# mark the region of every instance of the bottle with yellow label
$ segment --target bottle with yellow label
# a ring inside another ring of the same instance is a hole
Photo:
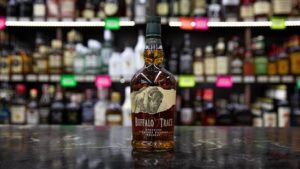
[[[294,74],[299,75],[300,73],[300,39],[299,35],[295,35],[291,37],[290,36],[289,43],[289,55],[291,67],[291,73]]]
[[[268,69],[267,72],[268,70],[268,75],[276,75],[277,73],[277,64],[275,55],[275,51],[273,50],[272,50],[269,55],[269,60],[267,68]]]
[[[285,75],[289,74],[290,70],[289,72],[289,61],[287,53],[285,52],[283,48],[278,48],[277,52],[277,56],[278,60],[277,63],[278,67],[277,65],[278,74],[281,75]]]
[[[17,50],[15,50],[12,54],[11,56],[10,54],[11,66],[11,73],[14,74],[22,74],[23,72],[23,58]]]

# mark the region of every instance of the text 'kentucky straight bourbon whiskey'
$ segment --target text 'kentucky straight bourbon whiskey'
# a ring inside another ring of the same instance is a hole
[[[164,54],[161,41],[161,32],[160,17],[152,16],[147,18],[146,39],[146,44],[144,54],[145,65],[133,77],[131,81],[132,119],[132,124],[133,138],[132,142],[133,150],[147,152],[152,152],[169,151],[173,149],[174,145],[174,129],[175,117],[174,119],[175,112],[176,90],[176,81],[173,75],[165,69],[163,67]]]

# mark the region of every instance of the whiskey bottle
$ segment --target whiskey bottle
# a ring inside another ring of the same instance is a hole
[[[203,112],[203,104],[202,93],[202,89],[198,88],[197,87],[196,92],[195,99],[193,104],[194,108],[193,110],[195,113],[195,123],[196,125],[200,125],[202,124]]]
[[[225,21],[237,21],[239,16],[239,8],[240,0],[222,0],[223,12],[223,16]]]
[[[38,110],[37,93],[38,95],[37,89],[31,89],[30,92],[30,100],[27,106],[26,113],[27,120],[27,124],[35,125],[39,124],[39,114]]]
[[[179,0],[179,15],[182,16],[189,16],[191,13],[191,7],[192,5],[190,0]]]
[[[192,71],[193,67],[192,68],[193,55],[192,57],[193,52],[191,48],[190,34],[185,34],[184,36],[184,40],[183,47],[180,54],[180,72],[178,73],[183,74],[192,74],[193,70]]]
[[[216,58],[216,74],[219,75],[224,75],[228,74],[228,68],[229,66],[228,64],[229,60],[227,55],[226,57],[225,50],[225,43],[223,38],[219,38],[215,48]]]
[[[97,125],[101,125],[101,126],[105,125],[105,115],[106,109],[108,105],[107,97],[108,91],[108,89],[99,87],[97,90],[98,99],[94,107],[94,112],[95,120],[94,124]]]
[[[93,98],[93,93],[92,89],[87,89],[85,92],[85,100],[82,104],[82,124],[92,125],[94,122],[94,103],[95,105]]]
[[[204,71],[203,60],[202,55],[202,51],[201,47],[197,47],[195,50],[194,55],[193,70],[194,75],[198,75],[199,76],[203,75]]]
[[[278,68],[277,71],[279,75],[286,75],[290,74],[290,65],[287,53],[285,51],[283,48],[278,48],[277,51],[278,55],[277,53],[277,61],[278,59],[277,64],[278,65],[277,68]]]
[[[180,113],[180,121],[182,125],[193,125],[195,120],[195,116],[192,105],[190,93],[190,89],[183,89],[183,94],[182,103],[181,103],[182,105]]]
[[[50,50],[48,61],[49,59],[49,72],[53,74],[60,74],[62,71],[62,65],[63,57],[61,48],[62,46],[62,42],[59,40],[52,40],[51,45],[52,46],[51,51]]]
[[[175,113],[176,109],[175,105],[176,95],[176,81],[173,75],[163,68],[162,66],[164,58],[164,54],[161,41],[161,33],[160,18],[155,16],[151,16],[147,18],[146,41],[146,45],[144,54],[145,66],[133,76],[131,81],[132,121],[132,126],[133,136],[132,145],[134,150],[150,152],[151,151],[171,151],[174,147],[174,133]]]
[[[76,55],[76,47],[75,43],[77,39],[76,40],[77,32],[75,30],[71,30],[67,35],[67,43],[64,48],[63,55],[63,62],[64,66],[63,66],[65,74],[66,73],[73,73],[74,67],[73,68],[74,63],[74,59]]]
[[[23,19],[29,20],[32,16],[32,1],[28,0],[20,0],[19,3],[19,17]]]
[[[108,126],[122,125],[123,121],[122,113],[122,109],[120,105],[120,101],[121,97],[119,92],[112,92],[111,95],[111,102],[108,107],[105,114],[106,124]]]
[[[106,0],[104,8],[104,13],[105,11],[106,16],[110,17],[111,16],[118,16],[119,13],[121,9],[120,10],[120,6],[119,8],[121,2],[118,2],[121,0]]]
[[[178,52],[175,46],[172,46],[171,49],[170,58],[168,60],[168,70],[173,74],[178,74],[178,68],[179,66],[178,61],[179,55],[178,57]]]
[[[21,84],[17,84],[16,87],[16,91],[15,95],[12,99],[11,106],[10,104],[11,116],[11,124],[25,124],[26,122],[26,102],[25,97],[26,89],[25,85]]]
[[[289,16],[292,12],[293,0],[272,0],[272,8],[273,16],[281,16],[285,17]]]
[[[300,39],[299,35],[292,35],[294,36],[290,37],[289,44],[291,44],[289,50],[289,55],[291,66],[291,73],[297,75],[299,75],[300,73]]]
[[[269,1],[270,0],[256,0],[254,3],[254,15],[256,20],[267,20],[268,18],[271,14],[271,5]]]
[[[64,118],[65,104],[64,106],[63,99],[63,94],[60,87],[58,86],[57,86],[55,94],[55,97],[52,103],[51,102],[50,113],[50,123],[53,124],[63,124]]]
[[[7,51],[6,50],[2,50],[0,53],[0,74],[5,75],[3,74],[9,75],[10,73],[10,58]]]
[[[7,2],[6,11],[6,17],[18,17],[19,8],[19,4],[17,0],[10,0]]]
[[[213,47],[210,45],[209,45],[205,47],[205,51],[204,66],[204,71],[205,75],[215,75],[216,71],[215,56],[214,58],[213,51]]]
[[[245,52],[245,55],[243,69],[244,75],[254,75],[254,71],[253,58],[251,50],[249,50]]]
[[[208,88],[207,88],[203,90],[203,114],[202,123],[203,125],[207,125],[212,126],[216,124],[216,111],[214,107],[213,100],[214,96],[213,98],[214,93],[212,89]]]
[[[156,3],[156,11],[157,15],[162,16],[168,16],[169,12],[169,4],[167,0],[158,0]]]
[[[70,101],[66,106],[66,124],[71,124],[75,125],[76,124],[80,124],[81,112],[81,108],[78,102],[78,100],[77,95],[73,93],[73,95],[72,93],[70,97]]]
[[[253,2],[250,0],[243,0],[242,3],[242,4],[240,8],[240,16],[241,20],[246,21],[250,21],[254,20],[254,15]]]
[[[44,20],[46,16],[46,7],[45,0],[35,0],[33,4],[33,18],[35,19],[39,19]]]
[[[244,51],[242,47],[237,47],[236,49],[235,47],[233,54],[230,65],[231,73],[233,75],[241,75],[243,72],[243,59],[242,57],[244,53],[243,51]]]
[[[207,11],[206,10],[207,6],[206,8],[206,0],[194,0],[194,2],[193,6],[194,6],[193,10],[192,15],[196,17],[202,17],[206,16]]]
[[[70,18],[71,19],[75,18],[75,9],[76,11],[75,6],[76,0],[61,0],[59,1],[60,9],[61,17],[62,19],[66,18]]]
[[[39,118],[40,118],[39,120],[40,124],[49,124],[50,116],[50,110],[51,98],[49,92],[49,86],[47,84],[43,84],[42,87],[42,93],[41,97],[39,101]]]

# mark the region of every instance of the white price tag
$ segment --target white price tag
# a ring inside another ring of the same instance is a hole
[[[0,75],[0,81],[9,81],[9,75]]]
[[[215,83],[216,81],[216,76],[207,76],[206,78],[206,82],[211,83]]]
[[[7,16],[6,21],[16,21],[18,19],[15,17],[8,17]]]
[[[38,81],[41,82],[48,82],[49,80],[49,79],[48,75],[42,74],[38,76]]]
[[[94,82],[95,80],[95,76],[91,75],[87,75],[86,77],[85,75],[85,81],[88,82]]]
[[[11,80],[14,82],[23,81],[23,76],[21,75],[12,75]]]
[[[82,75],[76,75],[75,78],[77,82],[84,82],[85,81],[85,77]]]
[[[146,22],[146,18],[144,17],[135,17],[135,19],[134,19],[137,24],[142,24]]]
[[[284,83],[293,83],[294,81],[294,80],[293,76],[282,76],[281,82],[282,81]]]
[[[232,82],[235,83],[242,83],[242,77],[240,76],[232,76]]]
[[[268,82],[268,77],[266,76],[258,76],[257,78],[257,82],[260,83],[264,83]]]
[[[26,77],[26,81],[31,82],[36,82],[37,80],[37,76],[33,74],[28,74]]]
[[[161,24],[167,24],[168,22],[168,21],[167,17],[161,17]]]
[[[269,82],[272,83],[279,83],[280,81],[280,77],[278,76],[270,76],[269,78]]]
[[[30,21],[30,18],[28,17],[21,17],[20,16],[19,21]]]
[[[253,76],[244,76],[244,83],[254,83],[255,81],[255,77]]]
[[[195,78],[196,82],[204,82],[204,76],[196,76]]]
[[[51,75],[50,77],[50,81],[53,82],[59,82],[60,78],[60,75]]]

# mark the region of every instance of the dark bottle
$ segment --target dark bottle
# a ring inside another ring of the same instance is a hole
[[[85,100],[82,104],[82,124],[87,124],[91,125],[94,124],[94,109],[95,101],[93,99],[93,91],[91,89],[87,89],[85,92]]]
[[[176,108],[175,104],[176,98],[176,81],[173,75],[163,68],[164,54],[161,39],[161,21],[159,17],[151,16],[147,18],[146,39],[146,45],[144,53],[145,66],[134,75],[131,81],[132,115],[132,129],[133,135],[132,146],[135,151],[169,151],[174,149],[174,134],[175,114]]]
[[[240,0],[222,0],[223,12],[223,14],[222,12],[225,21],[237,21],[239,17],[239,8]]]
[[[238,100],[239,100],[237,105],[236,106],[234,114],[235,120],[235,124],[239,126],[252,126],[253,122],[253,118],[250,110],[245,103],[245,97],[242,93],[241,95],[237,96],[239,97]]]
[[[193,110],[195,114],[195,121],[196,125],[202,125],[203,111],[203,103],[202,94],[202,90],[198,88],[197,90],[196,88],[196,94],[194,102],[194,110]]]
[[[217,110],[217,123],[215,123],[219,126],[229,126],[233,125],[233,118],[231,112],[227,109],[226,105],[227,107],[227,101],[225,99],[221,99],[217,101],[217,106],[216,104]]]
[[[64,120],[65,106],[63,100],[63,94],[61,90],[61,88],[57,87],[54,100],[53,101],[51,105],[51,124],[63,124]]]
[[[231,74],[234,75],[242,75],[243,73],[243,61],[244,57],[243,59],[244,49],[241,47],[237,48],[234,51],[230,65],[231,69]]]
[[[20,0],[19,3],[19,17],[30,18],[32,17],[32,1],[28,0]]]
[[[10,107],[11,113],[11,124],[25,124],[26,122],[26,98],[25,100],[26,89],[25,85],[21,84],[17,84],[16,87],[16,92],[14,96],[11,101]]]
[[[40,121],[39,119],[40,124],[49,124],[50,109],[51,99],[49,91],[49,86],[47,84],[43,84],[42,87],[42,93],[41,97],[39,101],[39,115]]]
[[[299,90],[296,88],[295,88],[291,98],[291,102],[292,114],[292,126],[300,126],[300,99]]]
[[[178,74],[178,66],[179,68],[178,59],[178,52],[175,46],[172,46],[171,48],[171,52],[170,57],[168,61],[168,69],[171,73],[176,74]]]
[[[191,47],[190,35],[189,34],[185,34],[184,36],[184,40],[183,47],[180,54],[180,72],[178,73],[183,74],[192,74],[193,72],[193,68],[192,64],[193,60],[193,51]]]
[[[216,124],[216,111],[214,107],[213,100],[213,90],[209,88],[205,88],[203,94],[203,120],[203,125],[208,126],[212,126]]]
[[[121,98],[120,93],[116,92],[112,92],[111,95],[111,103],[109,104],[105,114],[106,124],[107,125],[109,126],[122,125],[123,120],[122,113],[122,109],[120,104],[120,100]]]
[[[7,4],[6,11],[6,17],[18,17],[19,8],[19,4],[18,4],[17,0],[9,0]]]
[[[35,125],[39,124],[39,115],[38,108],[37,93],[38,95],[37,89],[31,89],[30,92],[30,100],[27,106],[26,116],[27,118],[27,124]]]
[[[66,109],[66,123],[69,124],[80,124],[81,120],[80,121],[81,115],[81,108],[77,100],[77,96],[75,94],[71,94],[70,98],[70,102],[67,104]]]
[[[190,89],[183,89],[182,95],[183,95],[182,101],[182,105],[180,113],[180,123],[183,125],[193,125],[195,120],[195,112],[194,114],[191,98],[190,93]]]
[[[8,84],[4,83],[0,86],[1,87],[0,94],[0,124],[9,124],[10,116],[11,113],[10,112],[9,102],[10,98],[9,96],[9,92],[8,92],[10,87],[9,86]]]

